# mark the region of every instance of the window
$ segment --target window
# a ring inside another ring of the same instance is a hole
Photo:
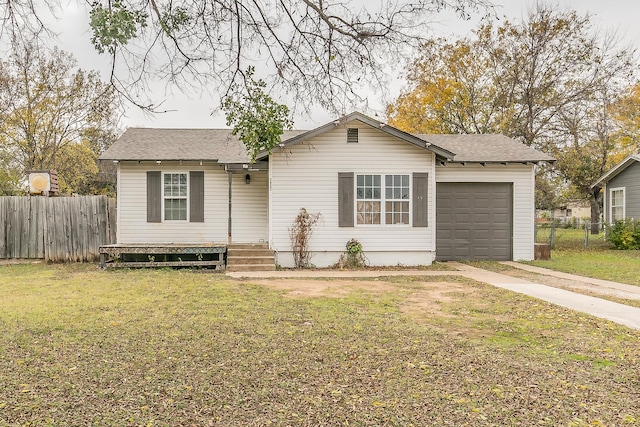
[[[381,220],[381,175],[357,175],[357,224],[380,224]]]
[[[385,209],[386,215],[385,220],[386,224],[409,224],[409,175],[385,175]]]
[[[187,173],[163,173],[163,190],[164,212],[164,220],[178,220],[187,221],[188,190]]]
[[[625,197],[624,188],[614,188],[610,190],[610,216],[611,224],[619,220],[623,220],[625,217],[625,211],[624,207],[625,203]]]
[[[356,197],[357,201],[356,208],[357,224],[409,224],[409,208],[410,196],[409,175],[357,175],[356,190]]]

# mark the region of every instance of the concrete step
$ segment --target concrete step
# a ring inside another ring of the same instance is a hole
[[[265,256],[269,256],[274,257],[274,251],[269,249],[256,249],[234,248],[228,248],[227,251],[227,257],[242,257]]]
[[[275,271],[275,252],[269,248],[267,243],[256,243],[254,244],[248,243],[246,244],[232,244],[227,247],[227,258],[226,267],[227,271]]]
[[[243,264],[231,265],[227,265],[226,270],[230,272],[247,271],[276,271],[275,263],[273,263],[269,265]]]
[[[246,265],[251,264],[262,265],[271,264],[275,265],[275,261],[273,256],[255,256],[251,257],[227,257],[227,265]]]

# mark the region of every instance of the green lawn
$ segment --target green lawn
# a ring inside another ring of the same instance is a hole
[[[161,270],[99,271],[92,265],[19,265],[0,268],[0,425],[19,426],[205,426],[330,426],[530,425],[547,426],[612,426],[639,425],[640,332],[499,289],[453,277],[437,278],[438,282],[412,277],[346,282],[330,293],[291,292],[305,287],[294,280],[285,281],[290,289],[274,288],[275,282],[238,281],[207,272]]]
[[[551,260],[530,262],[529,264],[565,272],[640,286],[640,251],[634,250],[625,251],[612,249],[612,245],[605,241],[602,234],[594,236],[589,236],[589,247],[585,250],[585,230],[567,229],[557,229],[555,246],[551,253]],[[546,242],[549,238],[549,229],[538,229],[537,242]]]

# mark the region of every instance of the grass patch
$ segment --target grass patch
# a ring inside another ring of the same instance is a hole
[[[447,278],[451,291],[441,278],[388,279],[379,291],[347,287],[339,296],[291,297],[284,291],[257,283],[231,280],[216,274],[167,270],[98,271],[91,265],[0,267],[0,385],[0,425],[60,426],[71,425],[218,425],[222,426],[315,425],[472,425],[637,425],[640,358],[640,332],[465,279]],[[405,305],[425,300],[438,287],[437,311],[403,312]]]
[[[612,245],[604,240],[603,234],[589,237],[589,249],[584,249],[585,235],[584,230],[576,229],[556,229],[556,244],[551,254],[551,260],[544,261],[540,260],[528,262],[528,264],[579,275],[640,286],[640,275],[636,272],[640,271],[640,251],[634,250],[618,250],[612,249]],[[537,241],[548,241],[548,236],[544,233],[549,233],[548,229],[538,229]]]
[[[553,250],[551,260],[527,262],[528,264],[579,275],[624,283],[632,285],[640,286],[640,275],[637,274],[640,270],[640,251],[600,250],[576,251],[574,250]]]

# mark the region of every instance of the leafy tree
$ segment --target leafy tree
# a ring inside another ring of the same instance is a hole
[[[242,71],[251,65],[260,64],[270,77],[267,82],[277,90],[288,93],[303,106],[317,103],[333,111],[351,110],[355,104],[364,102],[369,83],[381,88],[385,88],[387,65],[401,62],[410,48],[417,46],[432,23],[434,15],[445,9],[455,11],[463,18],[468,18],[470,11],[489,9],[489,0],[440,0],[377,2],[361,2],[337,0],[278,0],[271,2],[228,0],[211,1],[189,0],[178,2],[166,0],[98,0],[87,3],[91,9],[92,41],[98,51],[110,56],[113,65],[111,83],[142,107],[158,111],[159,105],[139,97],[141,86],[151,77],[159,77],[164,81],[201,88],[205,85],[221,94],[227,94],[234,84],[243,82]],[[40,17],[41,12],[33,1],[0,2],[0,13],[5,15],[6,30],[0,34],[0,40],[8,42],[21,37],[22,32],[43,34],[44,26]],[[61,0],[47,0],[51,8],[63,7]]]
[[[424,44],[419,55],[408,70],[409,88],[387,109],[391,123],[411,132],[464,133],[502,133],[554,155],[558,160],[555,173],[544,167],[538,177],[539,182],[538,201],[547,204],[560,196],[542,197],[544,192],[555,186],[541,183],[558,173],[576,189],[582,197],[592,201],[592,221],[597,222],[600,216],[600,195],[589,187],[605,169],[617,147],[610,107],[616,103],[616,97],[634,78],[634,52],[619,48],[615,40],[601,37],[595,32],[588,15],[580,16],[574,11],[555,11],[540,5],[523,23],[515,23],[508,20],[498,27],[486,19],[474,33],[474,38],[465,38],[454,42],[438,39]]]
[[[286,128],[290,129],[294,123],[290,120],[289,109],[286,105],[278,104],[265,92],[266,84],[262,79],[256,81],[253,77],[255,70],[250,66],[245,75],[245,85],[246,93],[239,89],[235,97],[230,95],[224,99],[222,106],[226,113],[227,126],[233,126],[232,134],[237,136],[246,148],[252,163],[254,162],[259,152],[264,151],[271,153],[272,149],[281,141],[281,136]]]
[[[399,96],[395,102],[389,105],[387,111],[390,123],[408,132],[419,133],[478,133],[501,132],[504,126],[504,100],[496,95],[495,74],[486,51],[478,42],[465,39],[450,42],[442,37],[425,42],[421,47],[418,56],[408,70],[409,89]]]
[[[96,158],[114,140],[118,116],[118,99],[111,87],[101,81],[97,73],[78,70],[72,56],[57,49],[49,53],[32,44],[26,44],[21,51],[16,51],[0,65],[0,103],[3,107],[0,111],[0,152],[12,156],[22,175],[29,170],[58,170],[65,192],[84,192],[87,188],[80,185],[78,179],[89,179],[97,175]]]
[[[17,165],[10,151],[5,151],[0,148],[0,196],[10,196],[19,194],[21,185],[21,178],[22,178],[19,165]]]
[[[613,118],[618,126],[616,136],[620,143],[622,150],[612,161],[616,164],[629,154],[640,152],[640,83],[637,83],[630,87],[615,101],[611,107]]]

